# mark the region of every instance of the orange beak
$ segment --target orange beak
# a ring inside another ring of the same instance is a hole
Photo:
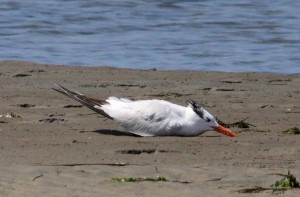
[[[228,129],[220,125],[216,127],[213,127],[214,130],[228,136],[232,137],[236,137],[237,135]]]

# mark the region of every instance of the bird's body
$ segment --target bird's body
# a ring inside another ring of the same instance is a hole
[[[102,109],[118,122],[123,131],[127,131],[138,135],[145,136],[152,136],[175,135],[182,135],[193,136],[201,134],[201,128],[193,129],[188,129],[188,127],[193,128],[191,124],[187,117],[192,110],[188,108],[171,103],[166,101],[160,100],[148,100],[130,101],[113,97],[109,97],[106,101],[110,104],[102,105]]]
[[[105,100],[99,100],[86,97],[80,93],[71,91],[61,86],[57,85],[59,89],[53,88],[53,89],[74,99],[91,109],[110,119],[115,120],[120,126],[120,131],[132,133],[142,136],[197,136],[209,130],[215,130],[235,138],[235,134],[229,130],[219,125],[216,121],[214,117],[196,103],[194,101],[190,101],[187,107],[182,106],[163,100],[140,100],[134,101],[123,98],[110,97]]]

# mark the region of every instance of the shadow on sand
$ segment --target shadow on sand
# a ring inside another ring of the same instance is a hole
[[[107,130],[103,129],[101,130],[95,130],[90,132],[92,132],[105,135],[109,135],[120,136],[126,136],[137,137],[141,137],[141,136],[131,133],[122,132],[117,130]]]
[[[143,137],[132,133],[120,132],[122,131],[114,130],[101,129],[99,130],[94,130],[89,132],[92,132],[105,135],[123,136],[138,137]],[[220,135],[205,135],[201,136],[202,135],[196,137],[214,138],[218,138],[222,136]],[[165,136],[168,137],[189,137],[187,136]]]

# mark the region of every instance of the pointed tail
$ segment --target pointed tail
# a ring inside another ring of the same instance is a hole
[[[79,102],[85,106],[98,113],[110,119],[114,119],[111,117],[106,113],[102,110],[101,111],[101,106],[105,104],[109,104],[108,102],[104,100],[100,100],[87,97],[80,93],[71,91],[64,87],[57,84],[54,84],[58,87],[56,88],[52,88],[52,89],[69,97]]]

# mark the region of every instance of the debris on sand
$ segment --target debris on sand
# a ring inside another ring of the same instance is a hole
[[[134,182],[149,181],[154,182],[163,181],[165,181],[163,182],[168,181],[164,176],[158,176],[155,178],[150,178],[146,177],[140,178],[127,177],[119,178],[120,177],[116,178],[112,178],[112,181],[117,183],[122,182]]]
[[[32,104],[23,103],[25,104],[18,104],[17,106],[24,108],[31,108],[36,106]]]
[[[283,193],[289,189],[296,188],[300,188],[299,183],[296,179],[296,177],[289,173],[291,172],[289,170],[287,175],[283,174],[275,174],[283,177],[284,178],[280,180],[271,185],[271,187],[259,187],[247,188],[239,190],[236,191],[239,193],[259,193],[265,191],[272,191],[272,194],[278,194]]]
[[[32,181],[34,181],[39,178],[43,177],[43,174],[41,174],[37,176],[32,179]]]
[[[249,188],[238,190],[236,191],[239,193],[259,193],[265,191],[272,191],[272,193],[276,194],[283,193],[288,189],[284,188],[272,188],[256,187],[252,187],[254,188]]]
[[[151,182],[171,182],[175,183],[188,184],[192,182],[186,181],[180,181],[176,180],[172,181],[169,180],[163,176],[158,176],[155,178],[150,178],[146,177],[140,178],[127,177],[119,178],[120,177],[116,178],[112,178],[112,182],[118,183],[129,182],[142,182],[146,181]]]
[[[299,183],[296,179],[297,178],[293,175],[289,173],[291,172],[289,170],[287,175],[281,174],[275,174],[281,176],[284,178],[280,180],[275,182],[276,183],[272,184],[272,187],[289,188],[300,188]]]
[[[20,73],[22,74],[17,74],[12,77],[23,77],[32,76],[30,74]]]
[[[67,105],[63,106],[63,108],[82,108],[84,106],[82,105]]]
[[[20,118],[22,117],[18,115],[11,112],[10,113],[2,114],[0,114],[0,118],[3,118],[1,117],[6,118]]]
[[[245,122],[247,118],[246,119],[231,123],[226,123],[217,118],[216,119],[218,123],[219,124],[224,127],[227,128],[233,127],[244,128],[249,128],[251,126],[257,127],[255,125]]]
[[[44,122],[49,123],[57,122],[61,122],[65,121],[65,119],[51,118],[48,118],[44,119],[40,119],[39,122],[43,122],[44,124]]]
[[[290,135],[296,135],[300,134],[300,129],[296,127],[295,127],[282,131],[283,134]]]
[[[144,153],[151,154],[155,153],[156,149],[146,149],[138,150],[134,149],[130,149],[128,150],[122,150],[116,151],[117,153],[126,154],[140,154]]]

